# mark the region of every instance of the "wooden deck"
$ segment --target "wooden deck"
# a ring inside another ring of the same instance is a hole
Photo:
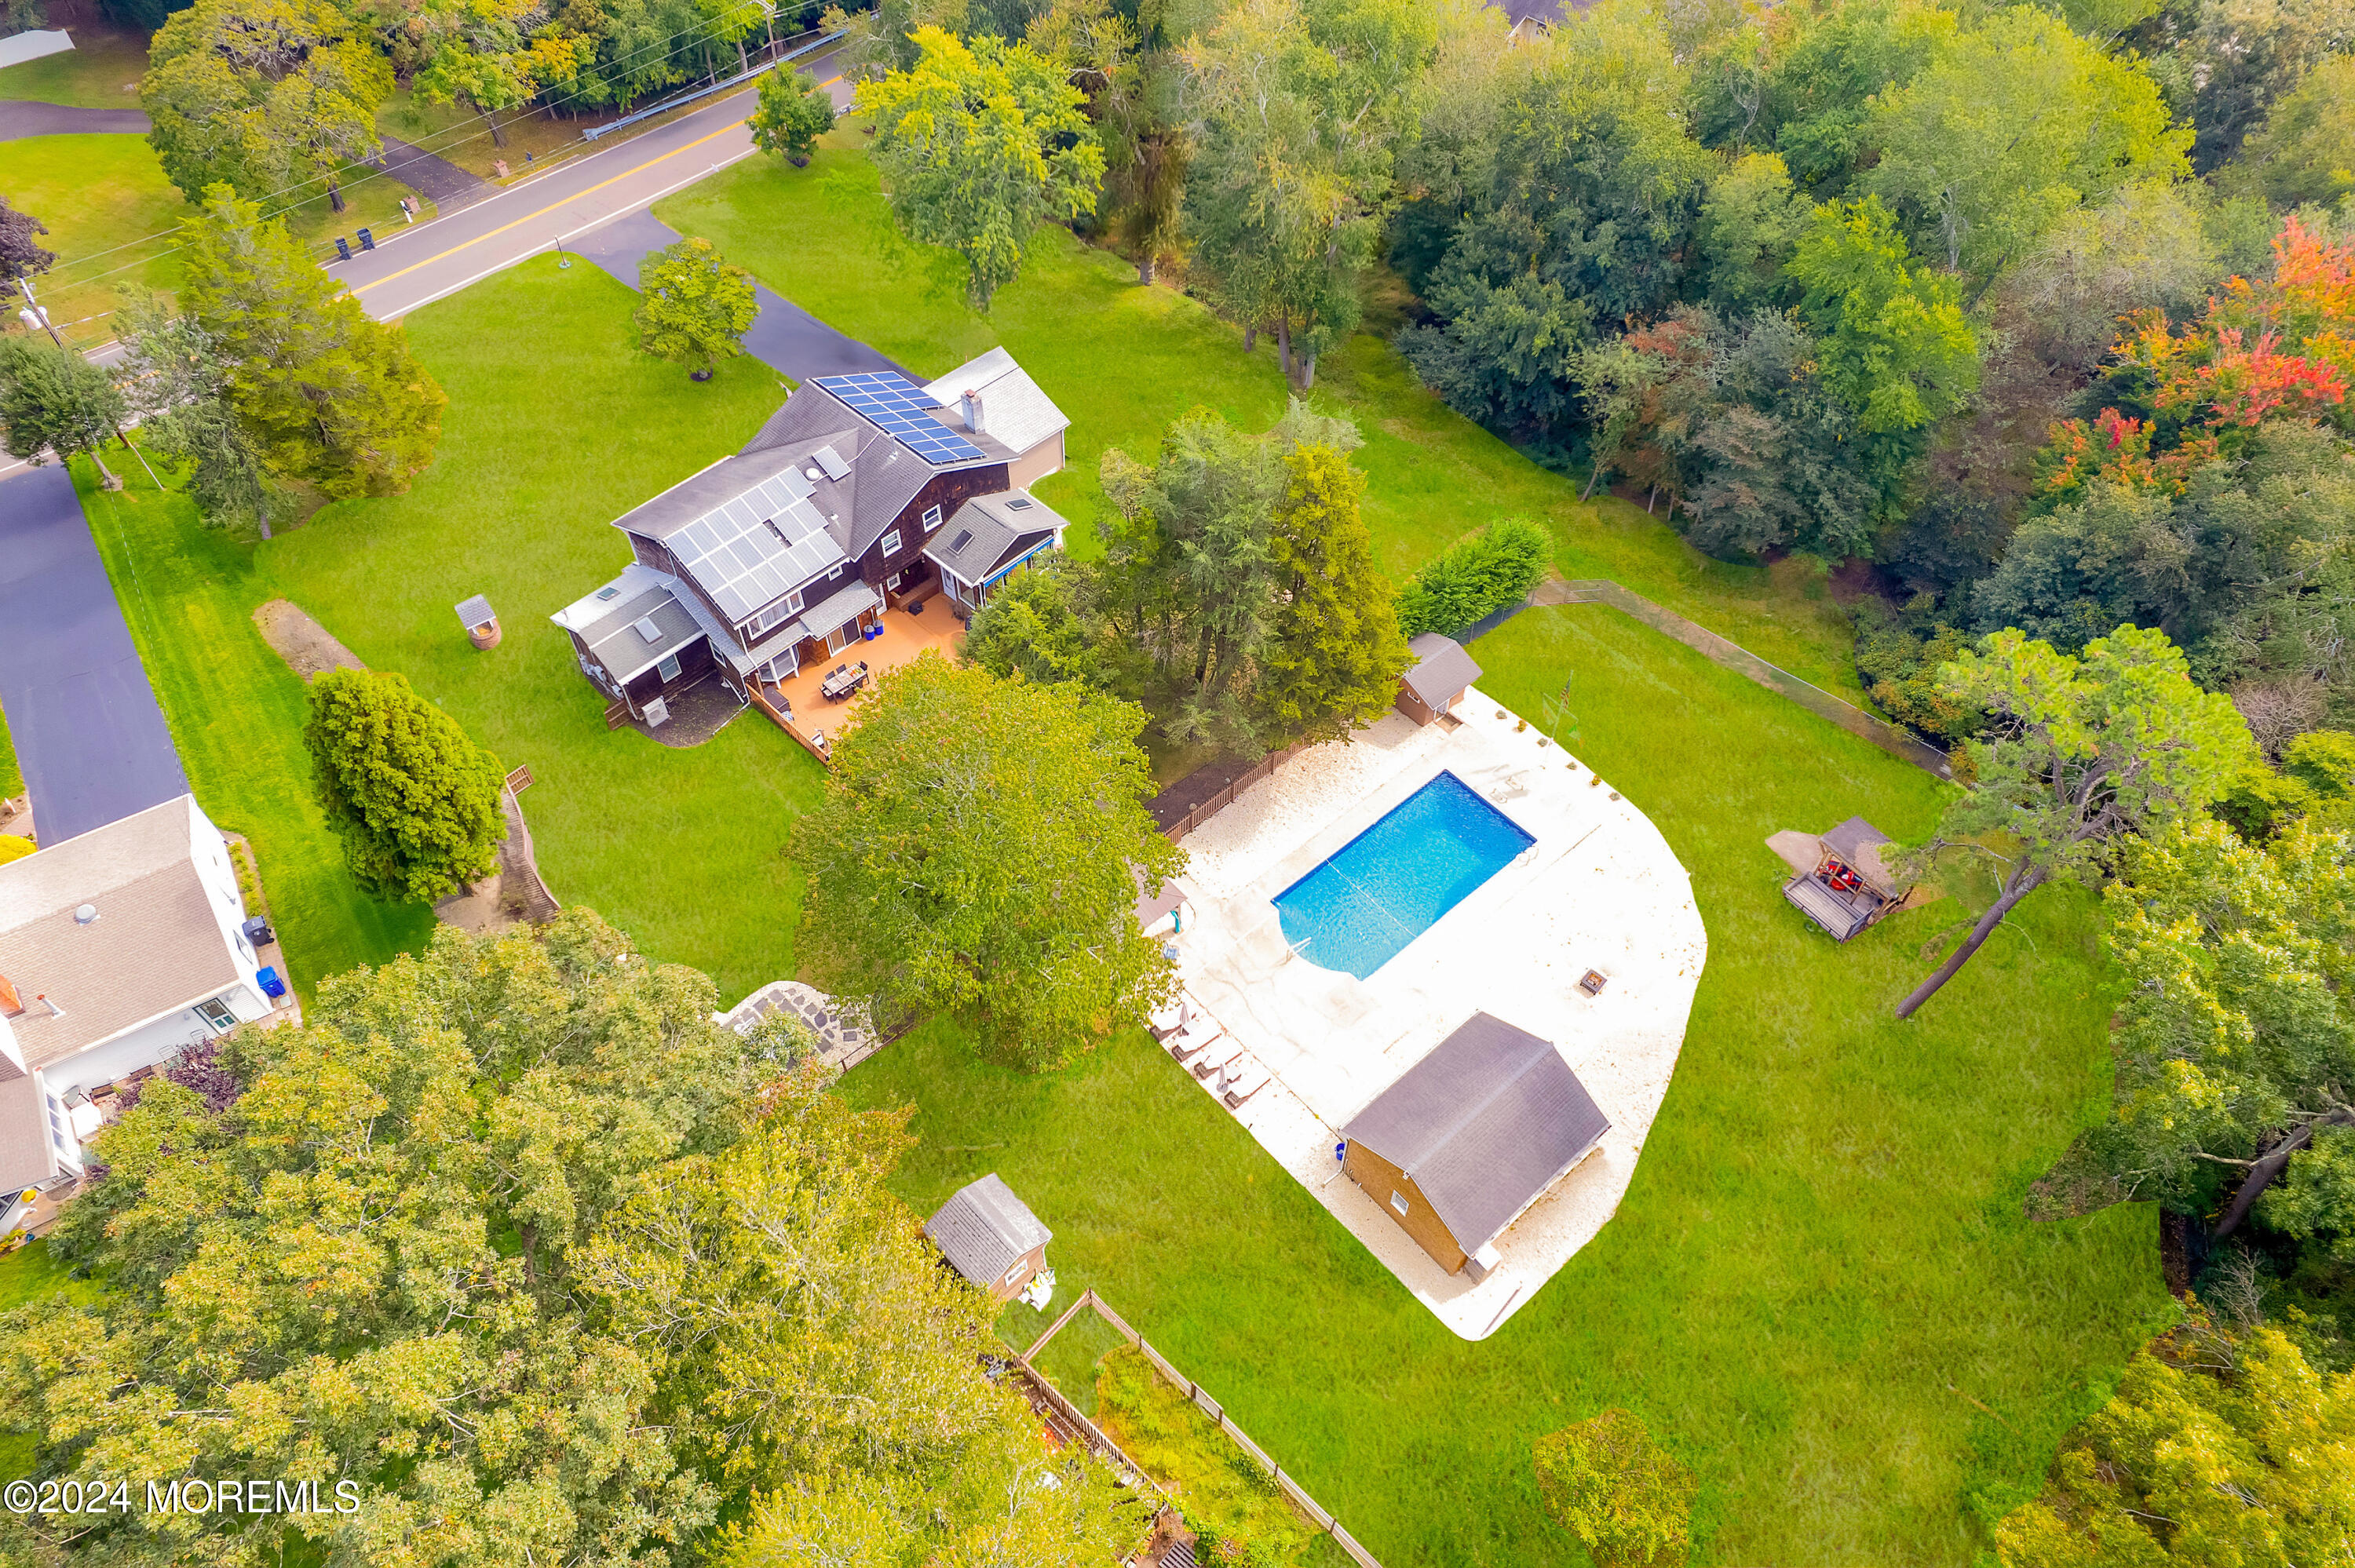
[[[826,759],[832,740],[841,733],[882,673],[910,662],[927,648],[954,658],[965,629],[951,613],[946,598],[934,594],[919,615],[903,610],[885,614],[882,635],[875,640],[850,643],[836,654],[805,666],[803,670],[773,686],[763,683],[758,690],[756,705],[822,761]],[[841,664],[855,664],[863,661],[868,665],[869,682],[847,701],[827,701],[819,687],[826,673]],[[780,711],[776,699],[781,689],[785,707]]]

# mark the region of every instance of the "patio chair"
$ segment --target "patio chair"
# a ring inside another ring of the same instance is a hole
[[[1224,1036],[1206,1048],[1191,1066],[1196,1077],[1207,1079],[1226,1067],[1242,1054],[1241,1044],[1230,1036]]]
[[[1219,1026],[1206,1018],[1198,1017],[1188,1021],[1167,1043],[1171,1054],[1181,1063],[1187,1063],[1220,1038],[1224,1033]]]
[[[1254,1062],[1247,1062],[1238,1065],[1224,1082],[1220,1095],[1223,1103],[1231,1109],[1238,1109],[1266,1086],[1270,1077],[1268,1071]]]
[[[1183,997],[1149,1014],[1148,1026],[1156,1040],[1165,1043],[1186,1024],[1189,1012]]]

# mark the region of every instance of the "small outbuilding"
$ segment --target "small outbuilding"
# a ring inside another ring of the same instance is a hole
[[[496,614],[486,597],[475,594],[453,608],[477,650],[486,651],[497,645],[503,636]]]
[[[1045,1270],[1045,1250],[1052,1234],[994,1171],[961,1189],[926,1223],[925,1231],[951,1266],[1001,1304],[1018,1294]]]
[[[1417,636],[1408,643],[1415,661],[1403,674],[1394,706],[1420,725],[1429,725],[1449,712],[1483,671],[1458,642],[1434,631]]]
[[[1908,890],[1900,886],[1882,852],[1893,841],[1861,817],[1852,817],[1819,836],[1789,832],[1776,834],[1768,842],[1795,872],[1784,887],[1785,898],[1834,938],[1844,942],[1903,905]]]
[[[1446,1271],[1483,1279],[1498,1260],[1490,1244],[1595,1148],[1612,1125],[1552,1044],[1484,1012],[1476,1014],[1358,1114],[1344,1129],[1343,1169]]]

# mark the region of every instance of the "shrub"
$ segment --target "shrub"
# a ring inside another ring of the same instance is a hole
[[[1859,601],[1853,611],[1855,663],[1861,681],[1874,703],[1892,720],[1945,746],[1974,735],[1985,726],[1985,715],[1945,694],[1937,683],[1937,670],[1969,649],[1971,640],[1963,632],[1935,619],[1929,595],[1919,595],[1900,613],[1874,598]]]
[[[1697,1484],[1688,1469],[1656,1446],[1640,1418],[1613,1407],[1588,1420],[1536,1440],[1533,1457],[1540,1495],[1549,1514],[1577,1537],[1601,1568],[1626,1568],[1682,1563],[1689,1552],[1689,1515]]]
[[[1506,518],[1454,546],[1429,565],[1399,596],[1398,614],[1401,632],[1411,638],[1432,630],[1454,634],[1525,597],[1543,576],[1550,556],[1551,539],[1544,528],[1527,518]]]

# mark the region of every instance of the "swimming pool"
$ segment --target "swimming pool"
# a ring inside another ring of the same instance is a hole
[[[1444,770],[1273,899],[1286,941],[1314,964],[1366,979],[1534,842],[1534,838],[1451,773]]]

